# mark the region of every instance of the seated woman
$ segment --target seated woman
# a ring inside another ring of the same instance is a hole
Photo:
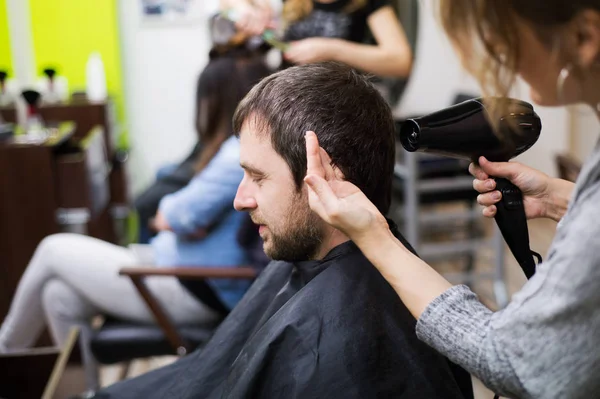
[[[62,345],[66,341],[71,325],[86,327],[94,316],[102,314],[138,322],[154,323],[153,316],[129,280],[117,274],[120,268],[149,262],[147,254],[157,267],[193,265],[232,267],[247,263],[247,254],[236,239],[244,216],[233,209],[233,200],[244,173],[239,165],[239,140],[232,136],[231,120],[237,104],[255,83],[269,74],[262,57],[241,49],[224,54],[214,52],[200,79],[202,119],[200,128],[203,144],[196,166],[197,174],[186,187],[166,197],[161,201],[155,224],[160,231],[148,247],[125,248],[82,235],[70,234],[57,234],[48,237],[41,242],[21,279],[8,314],[0,329],[0,352],[32,346],[47,322],[56,345]],[[176,324],[211,323],[220,318],[219,312],[198,300],[173,277],[147,278],[148,287],[166,309]],[[233,308],[248,288],[250,282],[220,281],[207,281],[209,286],[227,309]]]
[[[181,162],[177,164],[169,164],[162,167],[156,172],[156,180],[138,196],[134,199],[134,206],[137,212],[139,224],[139,234],[138,241],[144,244],[148,243],[155,234],[149,227],[150,221],[156,214],[160,202],[164,196],[175,192],[181,189],[187,185],[195,175],[195,164],[201,148],[200,141],[198,141],[188,156]]]
[[[171,194],[187,186],[198,170],[198,160],[202,153],[202,144],[209,140],[205,136],[207,130],[206,125],[207,117],[206,112],[215,112],[201,102],[202,98],[207,97],[207,83],[211,78],[200,74],[196,87],[195,110],[194,123],[198,140],[185,159],[177,163],[164,165],[156,172],[155,181],[134,199],[134,205],[137,212],[139,223],[139,232],[138,243],[147,244],[156,233],[151,227],[151,222],[157,213],[160,202],[164,196]],[[229,52],[231,48],[242,48],[248,44],[248,35],[237,33],[224,44],[213,43],[213,55],[225,52]],[[213,88],[213,96],[220,95],[223,102],[219,102],[220,106],[232,113],[239,99],[235,96],[228,97],[218,93],[218,89]],[[254,55],[265,54],[270,48],[267,44],[252,49]]]

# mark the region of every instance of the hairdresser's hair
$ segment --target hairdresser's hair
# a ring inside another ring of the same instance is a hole
[[[284,21],[289,24],[302,19],[310,14],[313,8],[313,0],[287,0],[284,4],[282,14]],[[349,0],[348,5],[344,8],[344,12],[350,13],[362,8],[367,5],[367,0]]]
[[[331,157],[333,165],[340,169],[346,179],[359,187],[384,215],[389,210],[395,157],[395,126],[389,106],[366,76],[343,64],[332,62],[325,62],[293,67],[279,72],[263,80],[243,99],[235,113],[233,122],[234,130],[237,134],[246,120],[252,123],[259,134],[269,137],[273,148],[288,164],[297,187],[301,189],[306,172],[305,131],[313,131],[317,134],[320,144]]]
[[[556,34],[582,10],[589,9],[600,11],[600,0],[439,0],[439,15],[443,27],[459,54],[463,64],[479,81],[486,95],[506,96],[514,82],[522,51],[516,27],[518,18],[524,20],[533,28],[541,42],[551,48],[555,45]],[[572,60],[564,59],[565,64]]]
[[[199,76],[196,91],[196,117],[195,122],[198,138],[202,146],[197,158],[195,170],[199,172],[207,165],[225,140],[233,134],[233,128],[231,123],[233,115],[238,104],[251,88],[263,78],[268,76],[270,72],[264,61],[262,50],[248,50],[243,47],[231,49],[214,49],[210,52],[208,64]],[[207,108],[200,107],[203,101],[207,101]],[[203,117],[207,123],[201,123]],[[206,116],[200,113],[206,111]]]

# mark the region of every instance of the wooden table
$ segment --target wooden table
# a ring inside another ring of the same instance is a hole
[[[29,143],[17,138],[0,141],[0,277],[0,321],[5,317],[18,283],[37,246],[47,236],[65,230],[59,216],[70,210],[80,210],[89,212],[89,221],[85,227],[87,234],[108,241],[114,241],[115,237],[113,225],[109,212],[109,178],[110,166],[106,154],[103,131],[99,126],[89,131],[83,140],[74,139],[76,124],[69,122],[60,124],[45,141],[37,143]]]

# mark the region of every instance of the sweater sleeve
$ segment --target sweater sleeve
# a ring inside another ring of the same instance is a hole
[[[419,319],[417,325],[417,337],[433,347],[453,362],[460,365],[484,382],[487,386],[496,392],[522,392],[522,388],[517,376],[512,371],[509,365],[503,363],[499,357],[492,359],[493,364],[483,366],[480,362],[483,348],[487,345],[493,313],[479,301],[476,295],[466,285],[459,285],[451,288],[439,296],[428,306]],[[496,378],[488,379],[488,368],[500,369],[504,375],[503,384],[510,380],[511,386],[508,391],[493,382]]]
[[[540,265],[536,273],[513,298],[507,307],[497,312],[492,312],[479,302],[475,294],[465,286],[453,286],[429,304],[417,322],[418,337],[483,381],[486,385],[499,394],[510,397],[529,398],[577,398],[594,397],[600,390],[600,365],[597,354],[597,333],[600,329],[600,313],[597,309],[600,302],[600,256],[597,250],[600,246],[600,184],[597,180],[582,191],[564,219],[551,247],[547,261]]]

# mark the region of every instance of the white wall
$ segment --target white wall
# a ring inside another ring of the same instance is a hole
[[[10,49],[12,52],[12,65],[19,87],[26,87],[34,84],[36,79],[35,60],[31,27],[31,21],[29,1],[17,0],[7,0],[6,4],[7,10],[10,45]]]
[[[28,87],[33,87],[36,78],[35,63],[35,55],[33,45],[31,26],[31,19],[29,1],[17,0],[7,0],[6,4],[7,10],[10,45],[12,56],[12,68],[15,74],[11,91],[15,94]],[[26,115],[26,103],[20,95],[16,98],[17,122],[22,125],[25,123]],[[12,79],[8,79],[10,84]]]
[[[130,170],[132,190],[136,193],[146,187],[152,180],[157,169],[166,163],[179,161],[190,152],[196,140],[194,125],[195,92],[197,77],[206,64],[209,48],[209,38],[205,18],[195,22],[188,22],[177,25],[163,25],[143,24],[139,1],[123,0],[119,2],[119,22],[123,63],[124,91],[126,105],[127,125],[132,147]],[[219,0],[199,0],[194,3],[200,7],[204,7],[203,12],[207,18],[210,12],[215,10]]]
[[[450,105],[456,95],[461,92],[471,93],[476,96],[480,91],[476,81],[464,72],[449,42],[434,16],[434,11],[432,7],[436,3],[432,0],[419,0],[419,22],[417,30],[417,40],[413,70],[403,96],[394,110],[396,116],[402,118],[430,113]]]
[[[202,22],[177,26],[143,26],[138,1],[119,1],[119,8],[124,70],[124,81],[128,127],[133,149],[130,172],[133,189],[137,193],[150,183],[158,167],[169,162],[175,162],[183,158],[191,148],[195,140],[193,121],[195,84],[198,75],[206,63],[209,43],[206,24]],[[418,41],[414,70],[404,96],[394,111],[398,117],[412,116],[431,112],[449,105],[456,94],[460,92],[479,94],[479,89],[475,81],[463,71],[450,45],[434,17],[432,8],[433,0],[421,0]],[[519,160],[552,175],[556,174],[553,157],[555,153],[568,151],[570,141],[568,133],[573,122],[567,110],[535,106],[536,110],[542,119],[543,127],[542,135],[534,147],[521,156]],[[218,0],[204,0],[195,2],[202,5],[206,16],[217,9]],[[529,101],[528,90],[521,82],[513,96]],[[589,148],[589,134],[577,144],[584,149]],[[594,123],[586,120],[579,130],[587,130]]]
[[[552,176],[557,176],[557,171],[554,156],[559,153],[567,152],[569,147],[569,138],[571,123],[569,112],[567,108],[561,107],[542,107],[533,103],[529,95],[529,89],[524,82],[519,81],[516,90],[514,90],[512,95],[533,104],[535,110],[540,117],[542,122],[542,131],[540,137],[535,145],[526,152],[517,158],[517,160],[542,171]]]
[[[451,46],[434,15],[433,6],[436,2],[432,0],[420,0],[420,5],[418,34],[414,68],[404,96],[399,103],[394,112],[399,117],[415,116],[431,112],[449,106],[457,93],[462,92],[471,93],[477,95],[480,91],[475,80],[464,72]],[[568,150],[570,123],[569,112],[565,109],[541,107],[534,104],[535,109],[542,119],[543,127],[541,136],[535,146],[518,158],[518,160],[552,175],[556,174],[554,162],[554,154]],[[531,102],[527,86],[520,81],[512,96]]]
[[[595,112],[589,107],[581,105],[572,107],[570,109],[572,121],[572,133],[569,152],[581,161],[585,160],[591,152],[599,138],[600,128],[600,122],[599,122]]]

